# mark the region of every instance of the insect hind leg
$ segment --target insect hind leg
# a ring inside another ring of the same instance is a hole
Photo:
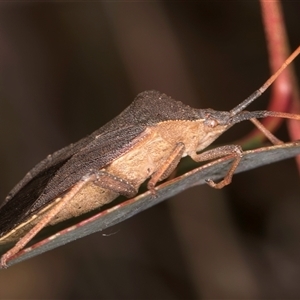
[[[12,248],[2,255],[0,262],[0,268],[7,268],[7,263],[10,259],[21,251],[27,244],[29,242],[45,227],[49,224],[49,223],[63,208],[84,186],[88,182],[94,179],[93,176],[85,176],[67,192],[64,196],[60,197],[55,200],[56,204],[55,204],[50,208],[36,225],[32,228],[15,244],[13,248]]]

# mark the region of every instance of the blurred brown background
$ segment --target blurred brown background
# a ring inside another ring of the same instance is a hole
[[[202,2],[153,2],[27,3],[0,3],[0,99],[1,177],[0,194],[1,200],[25,173],[48,154],[92,132],[123,110],[140,91],[155,88],[194,107],[209,107],[220,110],[229,110],[249,95],[269,77],[268,58],[258,1],[222,2],[206,1]],[[294,162],[289,160],[235,176],[232,184],[221,191],[214,190],[206,186],[191,189],[106,231],[110,236],[95,234],[0,272],[0,299],[77,298],[128,299],[279,298],[300,298],[300,197],[299,178]],[[299,2],[285,2],[283,7],[292,50],[299,46]],[[244,123],[232,128],[219,142],[232,142],[251,130],[251,124]],[[269,93],[252,105],[251,109],[266,109]],[[284,127],[276,135],[288,141]],[[299,75],[300,58],[296,62]]]

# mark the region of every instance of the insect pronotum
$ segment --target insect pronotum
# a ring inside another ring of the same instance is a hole
[[[279,112],[265,111],[257,111],[249,112],[243,110],[262,94],[294,59],[300,52],[299,46],[275,74],[270,77],[259,89],[230,111],[217,111],[210,109],[195,109],[156,91],[147,91],[138,95],[130,106],[114,119],[87,137],[50,155],[31,170],[11,191],[0,208],[0,244],[6,244],[12,242],[17,243],[1,257],[0,267],[6,267],[9,260],[15,255],[43,228],[92,210],[112,201],[120,194],[130,198],[137,194],[139,186],[149,177],[147,188],[155,195],[155,185],[169,176],[176,167],[182,157],[189,156],[196,162],[206,161],[222,157],[230,157],[234,159],[232,164],[225,178],[217,183],[208,178],[206,183],[215,188],[221,188],[230,183],[234,172],[243,156],[243,149],[238,145],[227,145],[199,153],[208,146],[223,133],[235,124],[245,120],[250,120],[273,144],[282,143],[259,122],[256,118],[276,117],[300,120],[300,115]]]

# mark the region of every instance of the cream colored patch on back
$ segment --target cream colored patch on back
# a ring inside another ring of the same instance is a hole
[[[194,151],[198,143],[200,121],[165,121],[147,129],[149,132],[142,141],[127,153],[114,161],[105,170],[108,172],[126,180],[132,184],[136,189],[158,169],[171,154],[177,143],[181,142],[185,144],[186,151],[183,156],[185,156],[192,148]]]

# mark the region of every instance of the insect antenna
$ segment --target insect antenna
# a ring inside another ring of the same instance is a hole
[[[268,117],[273,117],[289,119],[300,120],[300,115],[296,114],[287,113],[283,112],[279,112],[263,110],[264,111],[243,111],[236,115],[232,117],[231,121],[233,125],[234,124],[247,120],[254,119],[254,118],[257,119]]]
[[[264,93],[267,88],[273,83],[286,67],[299,55],[300,51],[300,45],[286,60],[283,64],[266,82],[257,90],[242,102],[230,111],[231,116],[234,116],[238,114],[242,111],[255,100]],[[279,114],[277,115],[271,115],[277,117],[281,117]],[[267,116],[272,116],[270,115],[264,115]]]

